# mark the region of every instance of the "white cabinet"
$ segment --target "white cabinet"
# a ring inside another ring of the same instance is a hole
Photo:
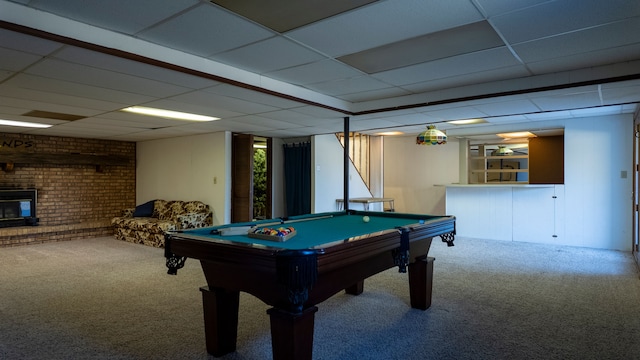
[[[462,237],[479,238],[499,240],[562,244],[564,240],[564,185],[446,185],[446,214],[456,215],[456,225],[457,235]]]

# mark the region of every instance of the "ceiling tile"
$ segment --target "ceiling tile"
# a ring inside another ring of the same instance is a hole
[[[364,7],[353,12],[349,12],[285,33],[290,37],[331,56],[341,56],[433,32],[482,20],[483,18],[469,0],[428,1],[418,0],[405,0],[400,7],[395,1],[381,1]]]
[[[610,87],[602,86],[602,102],[605,104],[621,104],[631,102],[640,102],[640,85],[629,86],[621,87]]]
[[[23,74],[16,76],[4,84],[4,85],[27,89],[36,90],[56,94],[60,94],[77,97],[83,99],[91,99],[104,102],[111,105],[119,108],[135,104],[147,102],[156,99],[151,97],[140,94],[124,93],[119,91],[101,88],[89,85],[75,83],[56,79],[46,78],[39,76]],[[104,107],[105,111],[111,108]],[[104,101],[109,98],[109,102]]]
[[[405,126],[410,125],[419,125],[423,127],[427,124],[435,121],[439,121],[441,119],[437,119],[429,114],[411,113],[406,113],[402,114],[387,116],[383,116],[378,113],[378,117],[383,118],[388,121],[397,125]],[[376,119],[375,116],[370,118]]]
[[[541,110],[533,103],[529,100],[513,100],[511,101],[491,102],[483,103],[485,104],[474,105],[474,109],[475,108],[491,117],[496,116],[502,116],[515,114],[522,113],[528,113],[537,112]]]
[[[510,12],[521,9],[533,6],[542,3],[549,1],[550,0],[511,0],[507,1],[501,0],[475,0],[487,15],[488,17],[492,17],[500,14]]]
[[[577,117],[582,117],[599,116],[621,114],[622,110],[621,106],[602,106],[604,107],[587,108],[583,109],[571,110],[572,116]]]
[[[122,91],[126,93],[135,93],[142,94],[153,97],[166,97],[182,93],[191,89],[172,84],[138,77],[131,75],[93,68],[92,67],[68,63],[63,61],[53,59],[49,59],[41,62],[29,68],[27,73],[95,86],[109,89]]]
[[[319,118],[301,114],[297,112],[289,112],[285,113],[281,112],[272,112],[268,113],[264,113],[259,115],[262,117],[279,120],[289,123],[294,123],[304,127],[315,127],[328,126],[332,127],[337,126],[341,126],[344,124],[343,119],[339,118],[327,119]]]
[[[370,74],[416,64],[455,56],[498,47],[506,45],[486,21],[481,21],[420,36],[347,55],[337,59],[364,72]]]
[[[113,112],[105,113],[89,119],[110,122],[114,124],[128,124],[123,127],[140,128],[146,128],[151,129],[169,127],[184,123],[183,121],[172,119],[163,118],[119,111],[115,111]]]
[[[272,3],[259,0],[246,0],[242,1],[232,0],[212,0],[210,1],[230,10],[238,14],[279,32],[283,32],[356,8],[377,0],[352,0],[348,1],[338,0],[308,1],[298,0],[279,0],[276,5]]]
[[[398,97],[408,95],[412,93],[400,87],[386,87],[388,88],[374,90],[362,91],[351,93],[346,94],[336,95],[338,98],[356,103],[364,101],[379,100]]]
[[[426,81],[439,79],[473,73],[514,66],[519,64],[506,47],[502,47],[493,49],[441,59],[407,67],[383,72],[372,75],[373,77],[392,84],[402,86]]]
[[[207,2],[202,2],[200,5],[169,20],[161,23],[154,27],[139,33],[138,37],[175,49],[202,56],[208,57],[216,53],[239,47],[274,36],[272,32],[254,23],[237,21],[237,16]]]
[[[363,120],[355,120],[350,122],[350,129],[354,131],[368,130],[375,129],[384,129],[396,127],[397,123],[392,122],[385,119],[367,119]]]
[[[532,121],[545,121],[571,118],[571,111],[567,110],[561,111],[553,111],[537,113],[527,114],[523,115]]]
[[[190,93],[180,95],[172,97],[172,101],[205,106],[227,110],[242,114],[250,114],[277,110],[277,107],[270,106],[236,98],[219,95],[215,95],[202,91],[195,91]],[[211,116],[216,116],[215,114],[211,114]]]
[[[284,129],[293,129],[303,127],[305,126],[301,124],[296,124],[289,122],[275,120],[265,117],[253,115],[249,115],[231,119],[235,123],[242,123],[259,127],[265,127],[265,129],[281,130]]]
[[[42,91],[23,88],[0,86],[0,94],[6,96],[25,100],[38,101],[46,103],[66,106],[70,108],[75,107],[79,109],[83,109],[82,113],[73,113],[76,115],[91,116],[106,111],[110,111],[124,107],[127,104],[120,104],[96,99],[84,98],[80,97],[54,93],[49,91]],[[46,109],[31,109],[34,110],[48,110]]]
[[[534,74],[542,74],[557,73],[574,69],[581,69],[572,71],[572,80],[577,81],[574,74],[586,69],[585,75],[592,76],[594,72],[592,67],[602,66],[612,64],[619,64],[636,59],[640,51],[640,44],[635,44],[627,46],[584,53],[575,54],[558,58],[552,58],[540,61],[528,63],[527,66]],[[621,75],[616,73],[610,68],[606,68],[601,78]]]
[[[254,43],[229,51],[217,54],[211,57],[214,60],[257,73],[264,73],[296,66],[320,60],[326,57],[310,49],[283,37],[273,37],[268,39]]]
[[[313,84],[308,84],[306,87],[319,92],[331,95],[351,94],[366,91],[377,90],[389,88],[389,84],[380,81],[367,76],[357,76],[353,77],[321,82]]]
[[[321,107],[306,105],[307,106],[302,106],[290,109],[291,111],[298,112],[302,114],[311,116],[315,117],[320,120],[327,119],[341,119],[345,117],[343,113],[329,109]]]
[[[220,84],[220,85],[202,89],[203,92],[225,96],[240,99],[251,99],[251,101],[256,103],[284,109],[299,107],[301,103],[288,99],[242,87],[235,86],[228,84]]]
[[[27,53],[10,49],[0,48],[0,69],[13,71],[17,71],[22,70],[35,63],[43,57],[36,55]]]
[[[635,18],[627,20],[563,34],[557,36],[535,40],[513,46],[514,50],[523,61],[528,62],[538,62],[544,60],[568,56],[573,56],[592,52],[605,49],[610,49],[614,52],[621,46],[636,44],[640,44],[640,40],[637,35],[640,31],[640,18]]]
[[[175,0],[163,2],[161,6],[154,0],[123,0],[93,1],[88,4],[86,0],[33,0],[29,2],[29,6],[43,10],[81,22],[92,24],[100,27],[130,34],[135,33],[153,24],[162,20],[176,12],[183,10],[198,3],[198,0]]]
[[[483,112],[476,108],[472,107],[454,107],[456,108],[444,109],[440,110],[428,111],[428,114],[446,121],[459,120],[464,119],[481,118],[485,117],[489,114]]]
[[[492,23],[509,43],[513,44],[592,27],[640,15],[640,3],[636,1],[622,0],[611,0],[607,1],[595,0],[565,0],[563,1],[548,1],[535,6],[491,18]]]
[[[489,122],[493,124],[518,122],[529,121],[524,115],[520,114],[518,115],[493,116],[485,119]]]
[[[150,122],[146,123],[142,122],[134,121],[114,120],[103,117],[93,117],[83,120],[87,124],[92,124],[98,126],[109,126],[125,128],[142,129],[151,129],[159,127],[163,126],[158,124],[153,124]]]
[[[349,67],[342,63],[332,60],[324,60],[273,72],[267,73],[268,76],[276,79],[299,85],[303,85],[338,79],[355,77],[361,75],[360,72]]]
[[[284,121],[289,122],[296,122],[304,126],[312,124],[318,121],[318,119],[314,117],[307,115],[302,114],[298,112],[287,110],[276,110],[278,111],[267,112],[261,113],[260,116],[271,119]]]
[[[330,134],[334,133],[339,132],[339,130],[333,129],[310,127],[302,128],[287,130],[278,130],[280,131],[267,130],[251,132],[258,136],[269,137],[291,138],[302,137],[307,137],[311,134],[315,134],[319,135]]]
[[[188,97],[188,95],[180,99],[173,98],[154,101],[144,104],[146,106],[190,113],[211,116],[221,118],[229,118],[244,115],[242,113],[224,108],[213,102],[207,103],[200,98]]]
[[[217,81],[202,77],[172,70],[140,62],[72,46],[66,46],[55,54],[55,58],[68,62],[105,70],[163,82],[177,85],[191,89],[198,89],[219,84]]]
[[[35,55],[48,55],[63,46],[58,43],[40,38],[3,29],[0,29],[0,47],[24,52]]]
[[[587,92],[570,94],[565,94],[554,96],[544,96],[532,98],[531,101],[543,111],[554,111],[566,109],[577,109],[583,107],[590,107],[595,104],[602,105],[600,95],[596,90],[591,92]]]

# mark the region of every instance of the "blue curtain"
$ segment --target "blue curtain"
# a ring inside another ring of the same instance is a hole
[[[289,144],[284,144],[284,169],[286,205],[287,216],[291,216],[311,213],[311,145],[308,141],[307,143]]]

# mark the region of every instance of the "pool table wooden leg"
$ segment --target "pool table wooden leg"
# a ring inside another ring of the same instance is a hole
[[[201,287],[205,328],[206,347],[208,353],[216,357],[222,356],[236,350],[236,345],[238,322],[239,296],[239,291],[231,291],[219,288]]]
[[[360,280],[355,284],[346,288],[345,291],[347,294],[354,295],[359,295],[363,293],[364,285],[364,280]]]
[[[270,316],[273,356],[273,360],[311,360],[313,347],[314,317],[318,309],[315,305],[306,309],[299,313],[293,313],[275,308],[270,308],[267,312]]]
[[[418,259],[408,265],[410,294],[410,299],[411,307],[414,308],[424,310],[428,309],[431,305],[433,276],[433,263],[436,258],[429,257],[416,258]]]

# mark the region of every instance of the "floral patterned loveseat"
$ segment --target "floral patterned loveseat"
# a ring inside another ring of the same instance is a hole
[[[113,218],[111,222],[114,228],[114,235],[117,239],[157,247],[164,247],[164,236],[168,231],[212,226],[213,214],[209,206],[199,201],[177,201],[153,200],[133,208],[125,209],[120,217]]]

